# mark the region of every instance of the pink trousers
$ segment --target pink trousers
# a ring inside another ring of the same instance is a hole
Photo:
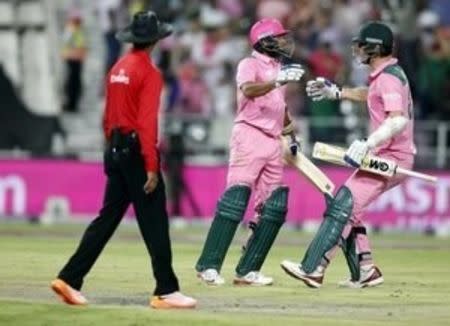
[[[227,187],[238,184],[248,185],[254,191],[255,197],[255,211],[259,208],[270,195],[272,191],[282,184],[283,167],[282,154],[282,146],[280,140],[264,133],[255,127],[242,123],[237,123],[233,128],[230,144],[230,154]]]
[[[405,176],[399,175],[389,178],[360,170],[356,170],[345,183],[345,186],[349,188],[353,197],[353,210],[352,215],[342,234],[344,240],[348,237],[353,227],[358,227],[363,226],[364,216],[368,207],[378,196],[401,183],[405,178]],[[369,241],[367,235],[363,234],[357,234],[356,239],[356,249],[358,254],[362,254],[363,259],[361,262],[362,265],[373,263],[371,255],[371,250]],[[407,169],[412,169],[414,158],[412,154],[395,153],[389,152],[384,152],[376,155],[394,161],[400,166]],[[334,257],[337,251],[337,246],[327,253],[326,256],[329,261]]]

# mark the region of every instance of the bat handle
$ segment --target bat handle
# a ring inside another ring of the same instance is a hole
[[[289,146],[291,153],[294,156],[296,156],[298,151],[298,146],[297,140],[293,131],[289,136],[290,136],[291,142]]]
[[[437,177],[435,176],[424,174],[422,173],[409,170],[398,167],[397,166],[396,172],[398,173],[412,177],[418,178],[429,182],[436,183],[437,181]]]

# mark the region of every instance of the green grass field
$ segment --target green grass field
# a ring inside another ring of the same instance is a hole
[[[150,275],[149,260],[135,225],[122,225],[91,272],[86,279],[83,292],[92,303],[87,307],[72,307],[61,304],[49,289],[49,283],[75,248],[85,226],[79,225],[40,226],[21,224],[3,223],[0,228],[0,325],[224,325],[348,325],[450,325],[450,240],[411,235],[374,236],[372,243],[375,250],[375,258],[385,275],[385,284],[378,288],[360,290],[338,289],[335,283],[347,275],[346,266],[341,256],[329,267],[324,286],[319,290],[307,289],[303,284],[286,276],[279,266],[281,260],[286,258],[297,259],[303,252],[311,235],[285,230],[280,235],[263,269],[265,273],[275,277],[276,285],[265,288],[239,288],[231,285],[234,267],[238,258],[240,245],[245,234],[240,232],[226,260],[223,274],[229,283],[221,288],[206,287],[196,279],[193,267],[198,256],[206,230],[198,227],[172,231],[175,267],[184,292],[199,299],[198,309],[191,311],[156,311],[148,308],[147,303],[154,284]]]

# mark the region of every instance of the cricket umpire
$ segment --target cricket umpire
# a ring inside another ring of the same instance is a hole
[[[154,12],[137,12],[129,26],[118,32],[117,37],[120,41],[133,44],[133,48],[113,66],[107,77],[106,84],[106,101],[103,126],[107,144],[104,155],[104,168],[107,179],[103,205],[99,215],[87,228],[76,251],[50,286],[68,304],[80,305],[87,304],[87,300],[80,292],[84,278],[92,267],[120,222],[130,204],[134,207],[139,228],[150,256],[156,285],[154,295],[150,300],[150,306],[154,308],[194,308],[197,301],[180,293],[178,281],[173,269],[164,180],[161,177],[157,144],[158,126],[158,112],[163,81],[161,74],[152,61],[150,55],[157,42],[173,33],[171,25],[160,22]]]

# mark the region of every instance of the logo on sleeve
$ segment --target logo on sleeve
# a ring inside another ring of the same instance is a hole
[[[120,83],[129,85],[130,79],[126,74],[124,70],[125,69],[120,69],[119,74],[116,75],[112,74],[110,78],[110,82],[113,83]]]
[[[402,97],[401,94],[397,93],[386,93],[388,94],[383,94],[382,97],[386,100],[401,100]]]

